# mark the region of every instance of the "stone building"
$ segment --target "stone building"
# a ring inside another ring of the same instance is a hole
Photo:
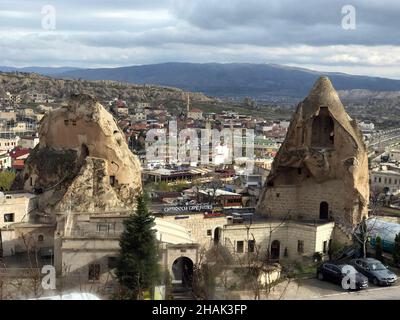
[[[26,242],[30,249],[45,249],[54,254],[50,261],[54,264],[58,276],[63,276],[68,286],[91,283],[95,285],[114,280],[111,273],[115,266],[115,260],[119,252],[119,239],[123,229],[123,222],[136,208],[135,200],[142,188],[140,163],[136,156],[132,154],[128,147],[122,132],[118,127],[113,117],[96,101],[90,96],[79,95],[74,97],[63,106],[47,113],[41,123],[39,134],[40,141],[27,159],[25,168],[18,176],[12,188],[19,190],[14,197],[15,202],[24,195],[24,200],[15,211],[3,204],[7,230],[1,230],[0,243],[4,256],[11,256],[27,250]],[[164,266],[172,272],[172,267],[182,255],[196,264],[198,245],[191,235],[190,230],[171,221],[156,219],[157,236],[162,244],[162,258],[160,262],[169,263]],[[35,200],[33,205],[28,205],[31,198]],[[12,201],[7,198],[5,202]]]
[[[370,174],[371,176],[371,193],[375,195],[383,192],[388,194],[397,195],[400,193],[400,168],[398,165],[391,163],[386,163],[379,166],[371,170]]]
[[[46,114],[41,123],[39,134],[40,142],[31,152],[26,162],[25,168],[18,176],[12,188],[35,196],[35,207],[26,214],[23,221],[16,218],[7,231],[3,232],[3,247],[7,255],[15,253],[14,247],[19,248],[22,237],[28,237],[34,247],[49,246],[54,254],[54,261],[58,275],[67,272],[64,267],[75,270],[84,263],[86,268],[91,268],[87,263],[91,258],[93,263],[103,257],[109,245],[114,253],[118,251],[118,241],[114,240],[120,234],[114,225],[122,227],[122,221],[135,207],[135,200],[141,189],[141,167],[138,159],[130,151],[123,134],[112,116],[92,96],[78,95],[72,97],[65,105]],[[74,259],[69,258],[72,249]],[[115,216],[119,217],[117,225]],[[95,247],[97,251],[88,249]]]
[[[269,175],[260,198],[257,209],[258,214],[269,217],[280,218],[288,218],[298,220],[309,220],[334,221],[348,229],[353,228],[367,213],[369,194],[368,160],[366,150],[361,133],[357,126],[356,122],[349,117],[330,81],[327,77],[321,77],[315,84],[307,98],[299,104],[290,124],[286,138],[275,158]]]

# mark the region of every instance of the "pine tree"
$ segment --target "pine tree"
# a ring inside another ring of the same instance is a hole
[[[396,235],[394,243],[393,258],[393,262],[398,266],[400,265],[400,233]]]
[[[126,292],[124,296],[133,299],[143,299],[143,291],[150,290],[157,284],[160,279],[160,271],[158,261],[158,248],[155,234],[155,230],[152,229],[155,224],[154,219],[149,213],[145,201],[144,196],[140,195],[137,199],[137,208],[135,214],[131,214],[124,222],[125,229],[120,238],[120,254],[117,267],[117,276],[121,285]]]
[[[377,236],[375,240],[375,258],[378,260],[382,261],[383,257],[382,252],[382,241],[381,237]]]

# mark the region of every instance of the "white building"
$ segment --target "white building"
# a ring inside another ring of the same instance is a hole
[[[2,170],[11,168],[12,163],[12,159],[8,153],[6,152],[2,153],[4,154],[0,154],[0,169]]]
[[[18,145],[23,148],[27,148],[32,149],[36,147],[36,146],[39,142],[39,138],[37,135],[35,136],[21,137],[19,140]]]
[[[374,131],[375,128],[373,123],[371,122],[367,122],[361,121],[363,122],[359,122],[358,125],[361,131],[364,132],[370,132]]]
[[[36,196],[32,194],[28,193],[24,193],[8,194],[0,193],[0,228],[6,227],[14,223],[27,222],[29,217],[29,213],[36,208]]]
[[[400,193],[400,167],[390,164],[385,165],[381,165],[380,167],[374,169],[370,171],[371,191],[374,192],[387,192],[395,195]]]
[[[16,147],[18,144],[20,138],[17,136],[18,137],[6,138],[0,138],[0,151],[7,151],[12,149]]]
[[[391,149],[393,150],[390,150],[389,154],[390,160],[399,161],[400,161],[400,150],[396,149]]]

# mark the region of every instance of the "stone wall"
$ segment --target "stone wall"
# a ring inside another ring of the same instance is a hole
[[[175,223],[187,229],[187,230],[191,235],[194,241],[202,247],[209,248],[210,245],[212,245],[216,228],[222,228],[227,222],[226,217],[222,217],[204,218],[204,215],[201,213],[190,214],[177,216],[166,216],[162,217],[167,221]],[[207,234],[208,230],[211,234]],[[175,219],[178,217],[180,219]]]
[[[50,225],[30,224],[22,224],[19,226],[15,225],[7,229],[3,229],[1,232],[2,236],[2,240],[3,252],[4,256],[12,256],[17,253],[26,252],[28,249],[32,251],[36,249],[39,250],[42,248],[46,248],[46,249],[54,247],[54,235],[55,227]]]
[[[23,222],[27,222],[29,219],[29,212],[35,208],[36,204],[36,196],[32,194],[26,193],[22,193],[18,194],[10,194],[0,198],[0,228],[16,223]],[[14,221],[10,222],[4,222],[4,214],[8,214],[6,213],[10,213],[14,214]]]
[[[332,215],[343,220],[347,219],[350,224],[349,215],[350,210],[343,201],[344,197],[344,188],[342,180],[331,180],[316,184],[310,176],[309,181],[305,181],[299,186],[288,185],[286,186],[278,186],[267,190],[265,196],[265,206],[257,213],[273,217],[284,217],[289,215],[293,218],[310,219],[320,219],[320,205],[323,201],[327,202]]]
[[[222,231],[223,236],[222,243],[234,254],[236,254],[236,249],[237,241],[244,241],[244,255],[247,251],[248,247],[248,240],[254,239],[261,252],[266,252],[267,248],[271,245],[274,240],[280,241],[280,258],[285,258],[285,248],[287,248],[287,258],[295,260],[304,256],[311,256],[316,252],[322,252],[323,242],[332,239],[334,223],[329,223],[317,225],[302,223],[297,223],[293,221],[285,222],[276,221],[257,223],[251,225],[248,238],[246,226],[242,224],[235,225],[226,225]],[[298,252],[298,240],[303,241],[303,252]],[[268,231],[272,229],[272,234]]]

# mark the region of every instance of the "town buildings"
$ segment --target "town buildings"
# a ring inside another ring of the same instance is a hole
[[[115,281],[114,271],[124,219],[135,210],[135,196],[145,187],[164,186],[167,190],[151,190],[149,208],[156,219],[157,236],[160,243],[161,265],[170,272],[173,282],[182,281],[182,270],[176,267],[180,264],[193,268],[199,261],[199,252],[223,245],[233,257],[239,257],[259,251],[275,262],[309,259],[317,252],[326,257],[333,241],[351,243],[351,229],[366,215],[369,195],[366,150],[356,124],[347,115],[328,79],[322,78],[316,84],[309,95],[298,107],[290,123],[283,121],[276,122],[228,111],[208,114],[190,107],[176,119],[159,105],[151,110],[148,102],[129,103],[116,99],[110,105],[113,116],[91,97],[77,96],[59,109],[46,111],[39,130],[39,137],[21,136],[18,142],[22,147],[9,152],[13,165],[21,171],[16,181],[17,193],[4,195],[10,201],[15,201],[14,207],[4,204],[2,232],[3,256],[11,256],[24,250],[23,236],[29,236],[33,245],[51,256],[58,275],[70,280],[72,285],[83,283],[102,284]],[[254,147],[255,157],[238,157],[229,165],[225,165],[227,146],[211,147],[208,155],[211,160],[205,166],[199,161],[178,164],[165,149],[162,160],[150,160],[133,155],[129,149],[139,154],[153,145],[144,139],[150,128],[160,135],[168,130],[168,120],[177,120],[177,128],[214,129],[251,129],[255,131]],[[244,167],[249,160],[254,163],[253,172],[245,172]]]

